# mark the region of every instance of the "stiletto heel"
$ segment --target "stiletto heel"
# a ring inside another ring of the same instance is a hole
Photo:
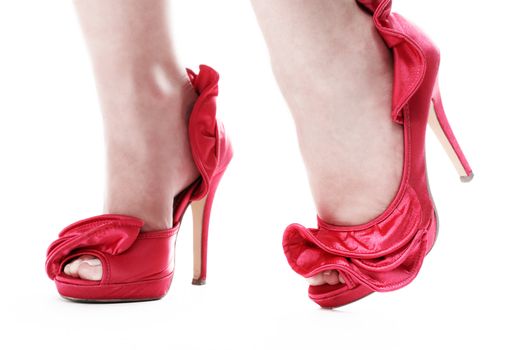
[[[428,124],[434,132],[456,169],[462,182],[469,182],[473,177],[473,172],[465,156],[460,147],[447,119],[442,102],[439,87],[437,81],[436,81],[432,95],[428,120]]]
[[[453,161],[463,181],[469,181],[472,177],[472,171],[456,140],[446,118],[436,81],[439,64],[439,52],[432,42],[419,29],[399,15],[391,13],[391,0],[357,0],[361,7],[372,14],[375,27],[387,46],[392,51],[394,67],[391,116],[393,122],[402,126],[404,134],[404,156],[403,173],[397,194],[383,213],[366,224],[351,226],[341,226],[328,223],[318,218],[318,228],[307,228],[299,224],[290,224],[284,232],[283,247],[288,262],[295,272],[307,278],[325,271],[337,270],[344,282],[332,285],[309,286],[308,296],[321,306],[328,308],[342,306],[360,299],[374,292],[384,292],[396,290],[410,283],[417,275],[427,254],[433,247],[437,234],[437,219],[434,205],[428,187],[425,159],[425,139],[427,120],[434,130]]]
[[[211,182],[209,193],[205,197],[198,201],[191,203],[193,219],[193,273],[192,285],[203,285],[206,283],[207,265],[208,239],[208,235],[210,219],[210,215],[216,190],[223,175],[224,171],[218,173]]]
[[[59,294],[68,299],[77,301],[106,302],[152,300],[162,298],[168,291],[173,277],[176,239],[184,213],[191,204],[194,218],[194,234],[195,284],[204,284],[206,272],[207,242],[210,212],[215,192],[219,182],[232,157],[232,150],[230,142],[220,121],[216,119],[216,97],[218,93],[219,74],[208,66],[200,65],[199,75],[187,68],[188,77],[198,96],[188,120],[188,128],[189,142],[193,159],[200,173],[200,177],[174,198],[173,215],[173,227],[165,230],[150,232],[141,232],[142,220],[131,216],[107,214],[93,217],[79,221],[65,228],[48,248],[46,266],[48,276],[55,281]],[[65,274],[63,270],[67,263],[84,254],[96,256],[101,262],[103,274],[100,281],[91,281],[74,278]]]

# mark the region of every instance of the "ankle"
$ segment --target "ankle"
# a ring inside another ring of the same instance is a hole
[[[156,128],[158,133],[164,128],[187,130],[188,117],[198,96],[186,75],[178,74],[175,67],[165,68],[158,66],[150,66],[139,69],[114,73],[114,77],[107,77],[99,89],[103,118],[109,142],[114,137],[124,136],[123,142],[126,146],[131,138],[140,143],[145,142],[145,146],[153,142],[156,146],[160,144],[151,138],[154,136],[152,128]],[[117,129],[123,129],[123,126],[127,131],[113,132]]]
[[[184,69],[173,62],[160,62],[156,61],[138,62],[132,60],[128,62],[105,62],[104,66],[95,68],[97,87],[104,116],[113,115],[117,111],[124,111],[132,114],[134,110],[147,109],[153,106],[172,104],[179,101],[184,105],[194,102],[196,94]]]

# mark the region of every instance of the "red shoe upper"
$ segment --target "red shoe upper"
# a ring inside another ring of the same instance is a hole
[[[439,52],[430,40],[416,27],[400,16],[391,12],[391,0],[357,1],[363,9],[373,14],[373,19],[376,29],[393,53],[394,69],[393,90],[391,116],[393,121],[403,126],[405,147],[403,173],[399,189],[395,197],[387,209],[375,219],[363,225],[349,227],[332,225],[319,220],[317,229],[309,229],[295,223],[287,227],[284,234],[283,245],[286,257],[293,270],[306,278],[326,270],[338,270],[346,281],[346,285],[310,287],[310,297],[324,306],[338,306],[355,300],[373,291],[387,291],[399,288],[409,283],[415,278],[422,264],[424,257],[434,243],[436,234],[436,221],[433,204],[427,186],[424,146],[426,125],[432,91],[436,79],[439,62]],[[338,293],[348,293],[346,298],[339,297]],[[353,289],[360,289],[360,293],[349,293]]]

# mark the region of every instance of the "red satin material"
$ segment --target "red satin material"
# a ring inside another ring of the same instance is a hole
[[[216,98],[218,91],[219,74],[208,66],[201,65],[198,75],[188,69],[189,77],[194,88],[199,95],[189,118],[189,136],[192,154],[201,175],[199,179],[176,197],[174,208],[174,226],[170,229],[151,232],[140,232],[143,223],[140,219],[124,215],[105,214],[79,221],[62,230],[58,239],[49,246],[47,254],[46,269],[49,277],[55,281],[59,293],[63,296],[74,299],[111,301],[118,300],[158,299],[164,296],[168,290],[173,276],[175,243],[182,216],[191,201],[198,200],[209,193],[211,184],[215,187],[232,156],[232,148],[221,123],[216,118]],[[89,281],[71,277],[63,273],[64,265],[83,254],[94,255],[102,261],[103,275],[101,281]]]
[[[392,50],[394,62],[394,80],[392,102],[392,121],[403,125],[405,152],[402,178],[397,194],[387,209],[377,218],[366,224],[348,227],[332,225],[319,219],[317,229],[309,229],[295,223],[287,227],[284,234],[283,245],[286,258],[294,271],[305,277],[309,277],[326,270],[339,270],[346,284],[309,286],[309,297],[323,307],[335,307],[344,305],[359,299],[375,291],[383,292],[398,289],[410,283],[417,275],[425,257],[435,241],[437,225],[433,202],[427,187],[424,140],[428,113],[439,64],[439,52],[430,40],[416,27],[400,16],[391,12],[391,0],[357,1],[367,11],[372,13],[375,27],[388,47]]]
[[[216,98],[218,94],[218,84],[219,76],[217,72],[206,66],[201,65],[201,70],[198,76],[188,68],[187,70],[190,80],[199,96],[194,106],[189,119],[189,136],[192,154],[195,162],[201,174],[201,182],[193,192],[191,200],[198,200],[202,198],[210,192],[211,182],[214,177],[225,170],[232,157],[232,149],[230,141],[225,132],[223,124],[218,122],[216,118]]]
[[[51,244],[48,250],[47,262],[46,266],[48,275],[53,280],[60,272],[60,262],[77,249],[94,249],[110,255],[115,255],[124,253],[135,241],[144,222],[139,219],[122,215],[101,215],[94,217],[79,221],[63,229],[59,234],[59,238]]]

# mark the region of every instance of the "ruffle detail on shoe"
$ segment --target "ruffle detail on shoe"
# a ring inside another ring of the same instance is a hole
[[[284,252],[289,263],[295,272],[305,277],[310,277],[325,270],[338,270],[343,276],[350,288],[358,283],[365,285],[375,291],[388,291],[400,288],[411,282],[417,275],[426,254],[426,229],[419,229],[421,218],[421,208],[417,196],[411,187],[407,187],[406,191],[397,205],[389,215],[379,222],[369,225],[349,226],[337,226],[325,223],[319,219],[319,228],[315,229],[306,228],[298,224],[289,225],[285,231],[283,241]]]
[[[46,269],[48,275],[52,280],[59,274],[62,265],[68,257],[77,251],[91,249],[96,250],[111,255],[121,254],[130,248],[136,240],[143,225],[143,221],[133,217],[122,215],[105,214],[82,220],[66,227],[59,234],[59,238],[50,245],[47,252]]]
[[[218,93],[218,88],[219,74],[213,69],[205,65],[200,65],[199,74],[194,73],[191,69],[187,69],[188,76],[198,96],[189,119],[189,135],[192,154],[196,165],[201,175],[201,179],[199,184],[192,193],[192,200],[196,200],[200,199],[208,193],[211,179],[215,174],[221,172],[226,166],[232,155],[230,140],[226,137],[223,125],[216,117],[216,100]]]
[[[391,13],[392,0],[357,0],[357,3],[373,14],[374,25],[388,47],[392,49],[393,54],[394,66],[392,105],[391,115],[393,122],[402,123],[402,109],[412,97],[418,89],[423,81],[427,69],[426,64],[425,54],[417,43],[405,33],[404,28],[409,25],[407,20],[395,14]]]

